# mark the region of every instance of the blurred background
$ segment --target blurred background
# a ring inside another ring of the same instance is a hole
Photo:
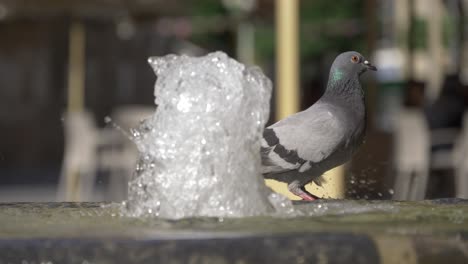
[[[155,76],[147,62],[148,56],[159,56],[171,53],[200,56],[212,51],[221,50],[245,64],[259,65],[275,84],[270,122],[311,105],[320,97],[326,84],[331,63],[338,53],[350,50],[359,51],[378,67],[379,72],[363,75],[363,87],[366,91],[368,127],[366,142],[350,163],[331,173],[338,180],[329,187],[341,186],[335,196],[357,199],[391,199],[414,200],[445,197],[468,197],[468,117],[465,113],[468,97],[468,0],[193,0],[80,0],[66,1],[44,0],[0,0],[0,168],[0,201],[120,201],[126,198],[126,183],[134,170],[137,153],[126,133],[155,110],[153,91]]]

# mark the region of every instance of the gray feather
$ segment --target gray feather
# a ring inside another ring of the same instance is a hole
[[[287,150],[296,151],[299,158],[317,163],[330,156],[343,142],[346,135],[345,124],[346,122],[345,117],[339,108],[328,103],[318,102],[305,111],[298,113],[271,126],[281,143]]]

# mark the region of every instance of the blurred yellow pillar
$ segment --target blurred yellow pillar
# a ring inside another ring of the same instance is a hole
[[[276,93],[276,119],[279,120],[299,111],[299,60],[298,27],[299,13],[298,15],[299,0],[276,0],[276,52],[277,56],[276,69],[277,86]]]
[[[335,168],[325,173],[323,176],[325,180],[321,187],[316,185],[315,183],[310,183],[305,186],[306,190],[311,193],[318,197],[327,198],[333,198],[340,199],[345,197],[344,165]],[[266,185],[275,191],[287,197],[292,200],[301,200],[301,198],[295,195],[288,191],[286,182],[284,183],[269,179],[266,180]]]
[[[70,27],[69,40],[69,50],[68,73],[68,111],[82,111],[84,108],[84,100],[85,62],[85,32],[84,25],[79,22],[73,22]]]
[[[277,59],[276,66],[276,95],[275,99],[276,107],[276,119],[279,120],[299,111],[300,110],[299,101],[299,76],[300,72],[299,65],[299,0],[276,0],[276,55]],[[323,188],[319,187],[314,184],[307,184],[306,189],[315,195],[321,197],[340,198],[344,198],[344,172],[343,165],[327,172],[324,176],[327,182],[323,184]],[[273,180],[266,180],[266,184],[275,191],[285,195],[291,199],[300,199],[287,190],[287,185]]]
[[[68,83],[67,112],[79,112],[83,111],[85,107],[84,103],[85,89],[85,30],[84,25],[80,22],[74,22],[70,25],[69,38]],[[66,182],[65,201],[80,201],[80,172],[77,170],[70,170],[66,176]]]

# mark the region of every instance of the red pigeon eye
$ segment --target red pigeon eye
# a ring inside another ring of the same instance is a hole
[[[359,58],[355,55],[354,54],[351,58],[351,61],[354,63],[358,63],[359,62]]]

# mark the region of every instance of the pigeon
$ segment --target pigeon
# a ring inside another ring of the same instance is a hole
[[[361,87],[359,77],[368,70],[377,71],[375,67],[359,53],[354,51],[348,51],[337,56],[332,65],[326,89],[320,99],[306,110],[296,113],[265,128],[261,145],[262,174],[265,178],[287,183],[289,191],[307,201],[312,201],[319,198],[305,190],[304,186],[312,181],[321,186],[323,180],[322,175],[327,171],[348,161],[364,140],[366,124],[366,115],[364,97],[364,92]]]

